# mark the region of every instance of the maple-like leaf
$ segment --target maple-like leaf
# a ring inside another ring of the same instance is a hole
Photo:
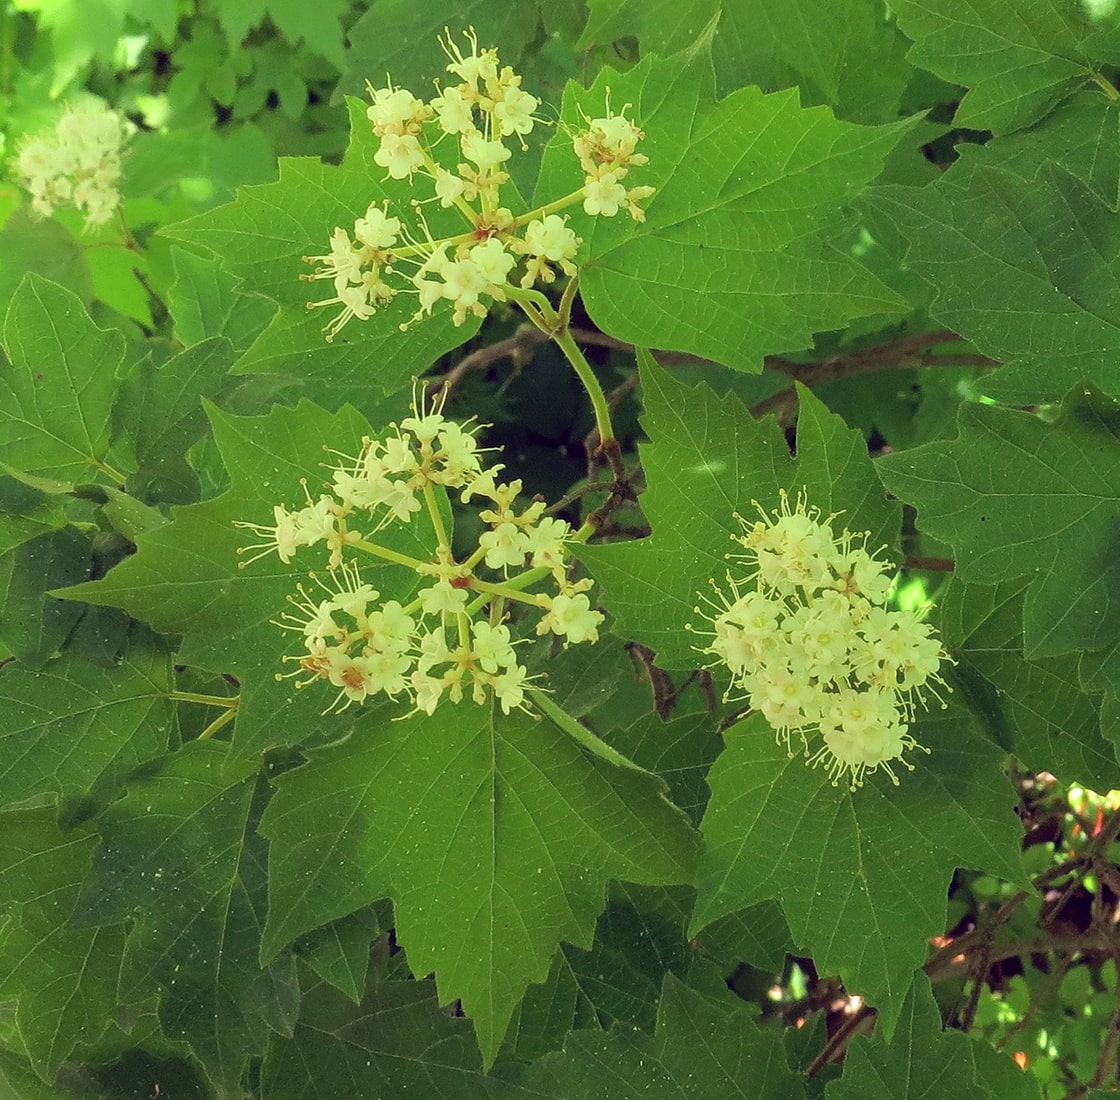
[[[773,417],[756,421],[734,397],[721,399],[705,385],[687,387],[643,354],[640,361],[645,410],[642,424],[651,441],[639,449],[649,488],[640,500],[653,532],[649,538],[628,543],[584,548],[580,556],[604,589],[604,603],[617,618],[613,631],[623,637],[637,640],[655,650],[660,667],[674,669],[692,668],[702,663],[704,612],[695,610],[711,590],[710,581],[722,583],[728,568],[727,555],[737,549],[730,536],[742,532],[736,513],[752,518],[755,499],[767,510],[778,507],[780,489],[794,501],[801,492],[825,517],[838,512],[834,527],[870,532],[869,548],[895,544],[901,518],[898,506],[887,502],[874,473],[862,436],[829,412],[809,391],[801,389],[796,462]]]
[[[642,52],[665,56],[691,46],[718,12],[719,20],[712,46],[712,61],[720,97],[744,85],[744,75],[767,92],[798,85],[805,100],[833,107],[839,116],[862,122],[879,122],[898,118],[899,100],[912,71],[902,58],[907,43],[874,0],[792,0],[776,5],[763,0],[738,0],[733,5],[714,0],[695,0],[684,6],[672,0],[588,0],[589,15],[579,41],[584,50],[614,38],[638,37]]]
[[[116,986],[123,953],[124,931],[122,925],[82,930],[69,925],[88,866],[95,839],[87,827],[62,834],[58,827],[53,806],[0,814],[0,909],[7,917],[0,929],[0,1000],[17,1002],[15,1017],[21,1041],[35,1069],[47,1080],[51,1080],[78,1043],[93,1043],[100,1037],[116,1004]]]
[[[162,1031],[169,1039],[186,1040],[225,1098],[240,1097],[244,1063],[251,1054],[263,1054],[270,1028],[290,1035],[299,999],[292,956],[261,969],[258,958],[266,898],[265,846],[254,830],[264,797],[256,761],[228,763],[229,745],[197,740],[129,784],[128,795],[114,803],[98,821],[101,842],[71,922],[77,928],[94,928],[126,921],[131,923],[120,981],[121,1002],[136,1003],[158,995]]]
[[[235,521],[270,522],[275,504],[300,505],[302,477],[314,481],[327,445],[343,453],[357,454],[362,436],[372,434],[369,426],[350,406],[333,415],[305,401],[295,408],[274,407],[267,417],[237,417],[209,408],[215,439],[230,475],[230,490],[216,499],[176,509],[172,523],[136,537],[137,551],[100,579],[60,591],[68,598],[121,608],[164,633],[182,635],[179,662],[233,675],[240,682],[240,701],[234,744],[236,751],[252,755],[271,745],[291,745],[319,735],[339,736],[347,720],[321,714],[331,701],[330,692],[295,691],[290,680],[278,680],[285,654],[299,650],[292,634],[275,625],[299,583],[307,581],[307,569],[324,561],[305,551],[287,566],[274,554],[240,569],[237,548],[254,543],[254,536],[234,526]],[[428,519],[419,517],[406,527],[397,525],[378,534],[379,542],[409,555],[428,557],[434,544]],[[368,566],[368,578],[387,600],[404,596],[416,586],[418,575],[399,566]]]
[[[812,956],[820,974],[840,974],[848,990],[862,996],[880,1011],[880,1026],[890,1034],[915,970],[926,958],[928,939],[945,931],[947,889],[956,867],[974,867],[1027,887],[1019,856],[1022,830],[1014,811],[1015,796],[1003,772],[1004,753],[970,730],[970,718],[962,711],[923,716],[911,729],[930,754],[912,753],[913,772],[901,770],[897,787],[882,772],[855,791],[832,785],[825,770],[809,767],[801,755],[790,755],[758,713],[725,733],[726,747],[709,774],[712,796],[701,828],[706,844],[699,874],[699,896],[691,930],[697,933],[716,918],[768,898],[779,899],[797,945]]]
[[[1071,654],[1027,662],[1023,656],[1023,605],[1027,576],[992,586],[962,583],[958,577],[938,599],[942,638],[955,660],[951,675],[954,684],[997,744],[1015,755],[1027,770],[1051,772],[1068,780],[1074,777],[1098,790],[1111,790],[1120,783],[1115,746],[1102,737],[1098,699],[1088,696],[1079,683],[1078,656]]]
[[[996,146],[992,153],[970,156],[925,188],[886,186],[875,188],[865,201],[907,242],[906,263],[938,291],[929,311],[936,319],[973,342],[981,352],[1008,365],[980,383],[985,393],[1010,404],[1034,404],[1056,400],[1084,379],[1110,391],[1117,390],[1115,362],[1120,350],[1120,226],[1086,185],[1052,162],[1026,176],[1000,166]]]
[[[494,1095],[483,1076],[482,1060],[467,1022],[440,1007],[432,981],[394,981],[380,973],[375,976],[357,1007],[323,982],[314,984],[303,995],[303,1019],[290,1039],[274,1038],[261,1068],[262,1092],[272,1100],[294,1100],[422,1096],[434,1100],[483,1100]]]
[[[525,1074],[524,1084],[536,1096],[590,1100],[637,1100],[648,1097],[696,1098],[742,1096],[757,1100],[804,1100],[804,1083],[787,1065],[779,1032],[759,1029],[744,1006],[737,1005],[731,997],[716,1003],[668,975],[662,989],[656,1032],[652,1036],[634,1029],[618,1028],[608,1033],[574,1032],[561,1052],[546,1055]]]
[[[125,343],[119,330],[102,330],[93,323],[77,295],[36,275],[27,275],[10,303],[4,324],[3,345],[10,363],[0,362],[0,449],[5,463],[28,474],[75,482],[92,481],[97,471],[118,465],[110,444],[111,410],[118,390],[114,374],[124,357]]]
[[[281,158],[279,181],[240,189],[235,201],[164,229],[165,235],[208,249],[222,259],[225,269],[242,280],[245,291],[267,295],[282,306],[245,353],[235,370],[244,373],[281,373],[298,378],[309,374],[324,378],[336,389],[392,391],[429,367],[434,358],[469,339],[479,326],[474,319],[460,327],[453,326],[450,307],[412,324],[406,337],[399,329],[416,311],[419,299],[404,292],[366,322],[352,322],[332,344],[325,340],[323,311],[308,311],[307,301],[330,298],[329,284],[309,284],[300,279],[314,269],[302,258],[329,252],[329,239],[337,225],[352,233],[354,220],[363,216],[371,201],[385,202],[411,225],[413,188],[410,181],[385,180],[373,157],[378,145],[360,103],[353,99],[351,106],[351,141],[342,165],[327,165],[313,158]],[[425,218],[434,236],[462,232],[463,225],[458,213],[429,208]],[[327,306],[327,317],[337,310]]]
[[[262,953],[265,960],[301,934],[386,895],[393,899],[397,934],[415,974],[435,973],[441,1001],[460,999],[477,1032],[487,1064],[494,1059],[514,1009],[530,983],[544,981],[559,941],[588,946],[609,878],[656,885],[691,881],[694,837],[685,817],[663,798],[660,781],[639,769],[611,764],[584,749],[551,721],[516,712],[507,717],[467,703],[401,722],[361,720],[348,740],[314,752],[306,765],[282,776],[260,829],[270,840],[270,906]]]
[[[960,407],[958,436],[880,458],[874,467],[891,492],[917,507],[920,529],[952,546],[959,580],[990,585],[1025,576],[1031,578],[1024,604],[1024,654],[1030,660],[1083,650],[1099,650],[1120,638],[1120,604],[1113,596],[1120,587],[1120,562],[1115,551],[1116,516],[1120,500],[1120,402],[1087,386],[1072,390],[1053,420],[1027,412],[975,404]],[[1071,586],[1070,576],[1084,579]]]
[[[940,1014],[925,975],[918,975],[906,996],[893,1036],[856,1037],[846,1052],[843,1077],[826,1085],[826,1100],[897,1100],[902,1097],[926,1100],[958,1100],[966,1096],[973,1100],[1038,1100],[1040,1094],[1037,1077],[1020,1069],[1007,1055],[997,1053],[983,1039],[976,1041],[956,1030],[943,1030]]]
[[[5,716],[0,732],[0,805],[8,805],[46,794],[59,799],[94,792],[111,796],[129,771],[167,752],[174,728],[172,705],[166,698],[172,672],[166,646],[139,627],[131,631],[125,652],[108,667],[98,667],[70,653],[36,671],[13,661],[0,667],[0,712]]]
[[[1009,131],[1034,121],[1068,93],[1086,82],[1097,61],[1117,62],[1115,45],[1095,33],[1085,6],[1074,0],[1017,0],[1012,6],[1001,0],[899,0],[891,6],[901,28],[915,43],[908,60],[952,82],[970,87],[954,118],[955,125],[978,130]]]
[[[605,332],[640,345],[691,351],[741,370],[758,371],[765,353],[809,347],[814,331],[843,327],[852,317],[906,310],[903,302],[843,247],[846,204],[881,170],[884,159],[910,124],[866,127],[837,120],[828,108],[800,108],[796,89],[765,95],[756,87],[742,88],[717,103],[706,35],[695,48],[665,60],[647,58],[624,74],[605,69],[589,90],[568,84],[561,113],[561,126],[545,152],[534,201],[540,204],[582,189],[584,178],[568,136],[604,114],[608,87],[616,112],[622,103],[645,134],[640,150],[650,161],[626,176],[626,186],[655,186],[640,224],[625,216],[591,218],[576,206],[570,225],[583,238],[581,292],[590,316]]]

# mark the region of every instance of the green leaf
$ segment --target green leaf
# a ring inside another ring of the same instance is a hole
[[[416,974],[435,971],[441,1002],[458,998],[474,1022],[487,1063],[495,1057],[513,1011],[529,983],[544,980],[559,940],[587,946],[610,878],[657,885],[690,881],[694,837],[683,816],[661,797],[658,780],[640,771],[613,766],[584,751],[550,721],[517,713],[505,718],[465,703],[405,723],[362,721],[348,741],[315,752],[307,765],[283,776],[260,829],[270,840],[270,909],[261,957],[268,958],[301,933],[385,895],[393,898],[397,935]]]
[[[241,1097],[241,1077],[247,1057],[264,1052],[270,1029],[290,1035],[299,1001],[291,955],[261,970],[258,960],[266,892],[265,846],[254,830],[265,792],[254,761],[228,762],[228,745],[194,740],[147,775],[130,781],[127,796],[112,804],[98,821],[101,843],[94,856],[91,875],[72,918],[75,927],[95,927],[131,921],[120,984],[121,1001],[132,1004],[159,994],[162,1031],[169,1039],[186,1040],[224,1097]]]
[[[719,753],[721,743],[713,717],[705,712],[662,721],[657,715],[645,715],[610,736],[611,745],[635,763],[660,776],[668,785],[672,801],[698,823],[707,801],[707,788],[705,784],[708,769]]]
[[[1052,423],[1031,414],[991,406],[963,405],[959,413],[959,437],[880,458],[875,467],[890,491],[918,508],[920,529],[952,546],[960,581],[991,585],[1025,575],[1031,578],[1024,607],[1024,652],[1028,661],[1080,650],[1098,650],[1120,638],[1120,607],[1112,597],[1120,584],[1120,568],[1115,551],[1116,514],[1120,485],[1120,403],[1086,386],[1070,393]],[[1082,577],[1084,582],[1070,586],[1070,576]]]
[[[37,672],[12,662],[0,668],[0,705],[6,720],[0,734],[0,806],[44,795],[62,797],[99,791],[111,796],[134,768],[166,752],[173,729],[173,711],[165,696],[171,685],[168,653],[143,630],[133,628],[126,653],[111,668],[97,667],[66,655]]]
[[[357,1005],[361,1002],[369,968],[371,944],[386,927],[391,927],[391,914],[383,926],[377,906],[369,906],[309,932],[295,941],[293,947],[294,953],[321,978],[343,993]]]
[[[1022,658],[1023,592],[1028,582],[1021,578],[995,586],[968,585],[957,579],[938,597],[943,643],[957,660],[951,678],[995,741],[1030,770],[1052,772],[1067,782],[1076,779],[1100,790],[1114,789],[1120,782],[1115,748],[1102,738],[1098,703],[1080,690],[1077,656],[1069,655],[1028,662]]]
[[[694,1098],[741,1096],[757,1100],[804,1100],[803,1081],[788,1068],[779,1032],[759,1030],[744,1009],[729,1003],[716,1005],[669,975],[664,982],[655,1036],[621,1027],[607,1034],[575,1032],[562,1053],[546,1054],[526,1075],[526,1085],[537,1090],[534,1095],[592,1100],[624,1100],[666,1096]]]
[[[0,301],[10,301],[25,274],[30,272],[68,288],[86,302],[93,298],[93,286],[86,252],[70,232],[55,220],[35,220],[25,209],[18,209],[6,221],[0,231]]]
[[[614,633],[643,642],[655,651],[660,668],[687,669],[701,664],[702,635],[688,629],[704,630],[703,614],[695,609],[710,590],[709,580],[723,581],[732,535],[741,531],[734,514],[753,515],[753,499],[767,509],[777,508],[781,488],[794,500],[800,491],[825,515],[843,513],[837,523],[856,531],[870,530],[868,546],[895,545],[900,521],[899,507],[886,501],[872,469],[863,438],[824,408],[807,390],[801,389],[796,462],[790,456],[787,441],[772,417],[756,421],[734,397],[718,398],[707,386],[685,386],[643,354],[640,361],[646,412],[642,422],[651,443],[639,448],[649,487],[640,502],[654,532],[650,538],[629,543],[583,548],[580,558],[604,588],[604,602],[617,618]]]
[[[3,344],[11,365],[0,363],[0,449],[6,462],[31,474],[74,481],[87,481],[93,471],[117,460],[110,453],[110,415],[116,388],[114,373],[124,356],[124,342],[121,332],[96,328],[75,294],[31,274],[24,279],[9,306],[4,327]]]
[[[877,187],[867,200],[877,213],[890,221],[910,244],[906,263],[938,290],[930,314],[974,343],[978,350],[1009,365],[980,383],[985,393],[1011,404],[1033,404],[1057,399],[1071,387],[1086,379],[1108,391],[1117,390],[1115,362],[1120,346],[1120,224],[1104,210],[1096,197],[1062,168],[1048,164],[1033,178],[1018,176],[972,156],[931,185],[921,188]],[[977,308],[978,297],[998,308]]]
[[[656,186],[641,224],[625,216],[591,218],[577,207],[570,224],[583,237],[581,293],[591,318],[607,333],[640,345],[690,351],[741,370],[759,371],[763,354],[809,347],[814,331],[841,328],[853,317],[907,310],[905,303],[851,256],[843,209],[882,168],[883,160],[910,124],[866,128],[837,120],[827,108],[801,109],[796,90],[766,95],[749,86],[716,103],[706,40],[690,51],[666,60],[647,59],[623,75],[606,69],[588,91],[568,83],[558,131],[546,150],[534,201],[542,203],[582,189],[584,178],[568,135],[603,113],[608,86],[612,104],[633,104],[629,114],[647,135],[640,146],[650,163],[634,170],[625,184]]]
[[[985,146],[961,145],[961,158],[972,157],[1031,181],[1043,168],[1051,164],[1059,165],[1083,185],[1113,213],[1120,207],[1120,100],[1111,100],[1094,87],[1070,97],[1032,127],[999,138]]]
[[[942,1030],[940,1015],[924,975],[919,975],[906,997],[893,1037],[856,1037],[847,1049],[843,1077],[826,1085],[826,1100],[896,1100],[900,1097],[920,1097],[924,1100],[957,1100],[965,1096],[979,1100],[1031,1100],[1040,1096],[1032,1074],[1021,1072],[1008,1057],[994,1056],[1008,1068],[1003,1072],[993,1064],[991,1049],[984,1041],[974,1041],[958,1031]],[[998,1082],[999,1090],[989,1089]]]
[[[373,161],[376,144],[360,103],[351,100],[351,143],[341,166],[327,165],[311,158],[283,158],[278,182],[241,189],[236,201],[162,230],[165,235],[203,247],[221,257],[227,270],[243,280],[246,288],[279,301],[283,307],[250,348],[237,371],[321,376],[335,386],[390,392],[430,366],[432,359],[469,339],[477,329],[477,321],[455,328],[449,309],[413,323],[406,338],[398,326],[412,318],[418,299],[403,293],[365,322],[353,321],[333,343],[328,343],[321,330],[325,317],[306,308],[307,301],[329,299],[331,291],[300,280],[312,270],[302,257],[326,253],[335,226],[351,229],[373,200],[385,202],[409,221],[412,187],[409,181],[382,180],[382,171]],[[462,225],[445,211],[429,210],[427,215],[433,234],[461,231]]]
[[[88,535],[72,526],[66,526],[20,544],[13,550],[0,556],[0,639],[14,655],[31,668],[41,668],[56,654],[82,614],[82,607],[47,595],[54,588],[83,581],[90,575],[90,541]]]
[[[769,92],[797,85],[810,104],[828,104],[842,117],[864,122],[890,121],[898,118],[900,98],[912,71],[902,58],[906,42],[886,19],[883,9],[870,0],[790,0],[777,6],[762,0],[739,0],[732,4],[704,0],[683,6],[670,0],[589,0],[590,16],[579,43],[583,49],[611,38],[634,34],[639,38],[643,53],[666,55],[688,48],[700,35],[716,13],[720,15],[711,51],[718,96],[725,96],[748,81]]]
[[[0,556],[30,540],[65,526],[67,518],[58,498],[7,473],[0,473]]]
[[[174,246],[171,253],[176,278],[168,290],[168,306],[175,321],[176,335],[187,348],[210,337],[224,336],[238,353],[244,351],[264,328],[275,312],[275,305],[265,296],[244,291],[244,281],[224,270],[218,257],[206,259]]]
[[[60,834],[51,807],[2,814],[0,821],[4,841],[0,848],[0,910],[9,915],[0,930],[0,1001],[17,1000],[16,1020],[20,1036],[35,1069],[49,1081],[77,1044],[98,1040],[116,1003],[116,987],[125,936],[122,928],[76,929],[67,924],[89,865],[93,837],[82,830]]]
[[[261,1072],[263,1094],[274,1100],[326,1100],[338,1097],[429,1097],[441,1100],[471,1100],[491,1096],[482,1077],[482,1061],[466,1020],[455,1019],[438,1006],[434,984],[428,980],[401,982],[377,979],[358,1008],[324,983],[316,984],[304,994],[303,1019],[291,1040],[273,1039]]]
[[[367,79],[376,87],[384,86],[387,73],[394,87],[405,87],[422,96],[435,78],[443,78],[448,60],[437,39],[446,29],[461,48],[464,44],[461,33],[472,27],[481,47],[498,47],[503,64],[519,69],[519,61],[526,46],[536,37],[542,11],[552,6],[537,0],[525,0],[513,5],[504,0],[460,0],[453,8],[426,0],[377,0],[348,31],[349,46],[340,92],[363,96]],[[391,34],[386,33],[387,26],[394,28]]]
[[[957,126],[1000,132],[1017,129],[1039,118],[1059,100],[1087,81],[1095,59],[1088,41],[1094,30],[1083,5],[1074,0],[1019,0],[1010,8],[1003,0],[899,0],[891,5],[900,27],[915,43],[907,58],[915,65],[925,67],[949,82],[966,85],[971,89],[961,102],[954,120]],[[1116,63],[1115,55],[1098,59]]]
[[[233,348],[225,338],[209,338],[193,345],[158,366],[150,359],[145,359],[122,385],[114,409],[114,437],[128,439],[139,467],[127,483],[129,491],[143,498],[176,503],[195,500],[199,492],[199,477],[187,460],[186,452],[207,430],[208,424],[200,398],[216,399],[223,389],[229,389],[228,371],[233,359]]]
[[[761,715],[754,715],[725,733],[726,746],[709,775],[712,796],[701,828],[707,844],[699,873],[699,896],[691,930],[697,932],[722,915],[769,898],[779,899],[798,947],[811,955],[820,974],[840,974],[848,991],[859,994],[880,1011],[880,1026],[890,1035],[916,968],[926,959],[928,938],[945,931],[946,890],[956,867],[974,867],[1028,886],[1019,859],[1021,827],[1013,809],[1015,795],[1002,771],[1004,754],[971,732],[965,714],[951,713],[920,718],[910,730],[930,755],[912,754],[913,772],[902,773],[898,787],[885,774],[877,773],[855,791],[832,786],[826,773],[787,753]]]
[[[289,680],[277,680],[285,653],[294,649],[293,636],[275,624],[298,583],[307,581],[306,562],[284,565],[275,554],[241,569],[237,549],[254,542],[254,535],[234,528],[235,521],[269,522],[276,502],[299,503],[301,478],[314,478],[327,446],[355,455],[370,426],[350,407],[332,415],[305,401],[294,409],[274,407],[266,418],[235,417],[209,407],[215,439],[230,475],[231,489],[217,499],[175,509],[172,523],[137,538],[137,553],[117,565],[105,578],[64,590],[65,597],[124,609],[161,632],[184,635],[178,658],[182,663],[234,675],[242,686],[234,742],[237,753],[255,754],[272,745],[291,745],[325,734],[335,738],[345,731],[348,719],[321,715],[331,701],[330,692],[296,691]],[[417,518],[406,529],[398,526],[379,533],[379,542],[400,552],[427,557],[433,544],[427,520]],[[373,565],[364,572],[386,600],[406,595],[416,585],[417,575],[396,565]]]

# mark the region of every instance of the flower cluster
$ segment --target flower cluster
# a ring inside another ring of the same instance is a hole
[[[573,147],[587,177],[583,188],[535,210],[515,215],[503,202],[502,188],[511,179],[504,166],[512,155],[511,141],[521,144],[537,123],[540,101],[521,87],[521,77],[501,63],[495,49],[480,49],[473,32],[466,33],[471,52],[464,54],[448,35],[441,43],[450,61],[446,71],[459,81],[445,86],[427,103],[403,88],[367,86],[371,101],[366,113],[379,144],[373,159],[392,179],[425,178],[441,208],[455,208],[464,216],[464,233],[434,240],[422,219],[419,233],[405,231],[387,207],[374,202],[349,228],[335,227],[328,254],[303,257],[317,268],[303,279],[331,281],[335,294],[308,307],[340,307],[324,330],[330,342],[351,319],[366,320],[400,292],[416,293],[420,304],[413,319],[430,313],[441,300],[452,303],[454,324],[462,324],[469,315],[484,316],[490,302],[518,298],[518,292],[577,273],[573,262],[582,241],[557,211],[581,202],[587,214],[610,217],[625,208],[637,221],[645,217],[638,203],[655,193],[649,186],[626,188],[621,180],[648,159],[635,151],[643,133],[624,113],[586,120],[586,128],[573,136]],[[454,142],[455,154],[445,155],[446,142]],[[520,263],[515,286],[510,280]]]
[[[326,491],[313,499],[304,481],[305,506],[295,509],[275,505],[272,525],[238,522],[264,540],[240,551],[254,554],[243,565],[274,552],[287,564],[302,548],[320,546],[327,554],[327,579],[311,574],[320,592],[300,586],[280,624],[302,636],[303,651],[287,659],[296,663],[297,687],[325,679],[339,690],[330,708],[341,708],[379,694],[410,697],[416,709],[431,714],[443,697],[458,703],[467,693],[479,705],[494,697],[506,713],[525,704],[526,668],[519,662],[506,617],[507,604],[520,604],[540,613],[536,634],[558,636],[567,644],[596,641],[603,618],[586,595],[592,582],[570,577],[569,547],[590,531],[573,532],[565,521],[545,515],[541,500],[518,508],[521,481],[499,482],[500,465],[486,465],[473,430],[445,418],[438,407],[404,418],[385,439],[364,439],[356,456],[339,455]],[[445,493],[457,490],[464,504],[479,497],[489,504],[479,512],[485,528],[473,553],[457,561],[450,546]],[[355,557],[361,553],[408,568],[421,579],[411,602],[386,601],[363,579]],[[407,524],[426,511],[434,535],[432,553],[426,559],[412,558],[374,540],[389,525]],[[527,592],[543,582],[551,591]]]
[[[87,228],[108,222],[120,202],[121,149],[130,132],[129,124],[99,101],[74,106],[66,110],[51,134],[30,139],[22,145],[14,166],[17,179],[32,197],[32,209],[38,216],[49,217],[60,206],[71,205],[85,213]]]
[[[825,765],[834,784],[846,777],[853,789],[880,767],[897,783],[891,761],[910,767],[901,754],[920,747],[906,730],[926,689],[938,697],[939,667],[945,655],[932,629],[912,612],[886,609],[891,587],[889,568],[865,550],[866,534],[859,538],[846,530],[836,538],[827,520],[800,495],[793,508],[783,492],[780,509],[751,524],[740,518],[744,533],[733,537],[747,553],[731,557],[752,567],[742,577],[727,576],[728,592],[717,591],[712,640],[702,652],[716,656],[730,671],[734,686],[744,692],[751,708],[761,712],[788,748],[794,735],[800,738],[811,763]]]

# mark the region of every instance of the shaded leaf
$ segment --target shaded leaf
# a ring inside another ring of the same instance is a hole
[[[90,540],[88,534],[72,526],[65,526],[24,542],[11,551],[0,556],[0,640],[30,668],[42,668],[58,651],[82,614],[81,606],[54,598],[47,593],[57,587],[81,582],[90,575]]]
[[[114,793],[126,775],[139,765],[166,752],[174,728],[172,708],[165,696],[171,685],[167,651],[142,629],[133,628],[126,653],[111,667],[96,667],[67,654],[36,672],[13,662],[0,668],[0,708],[7,718],[0,733],[0,806],[44,795],[62,797],[93,792]]]
[[[1073,0],[1018,0],[1012,7],[1000,0],[900,0],[891,6],[901,28],[915,43],[908,56],[912,63],[929,69],[947,81],[970,86],[954,117],[958,126],[997,132],[1016,129],[1037,119],[1065,95],[1086,82],[1094,57],[1090,39],[1094,29],[1084,6]],[[1117,61],[1113,55],[1099,60]]]
[[[797,945],[811,955],[820,974],[840,974],[846,987],[880,1010],[880,1026],[890,1035],[917,967],[926,958],[928,938],[945,931],[946,891],[956,867],[978,868],[1027,886],[1019,859],[1021,827],[1014,811],[1014,794],[1003,772],[1004,754],[970,731],[967,716],[953,712],[923,717],[910,730],[931,755],[913,754],[914,772],[903,772],[898,786],[878,772],[855,791],[830,785],[826,771],[809,767],[801,755],[789,755],[760,714],[726,731],[726,747],[709,774],[712,796],[701,829],[707,843],[699,874],[699,896],[691,930],[697,933],[716,918],[771,897],[779,900]]]
[[[119,331],[97,329],[74,293],[31,274],[24,279],[8,308],[2,340],[11,365],[0,364],[0,446],[6,462],[34,475],[83,482],[113,458],[110,452],[110,415],[116,388],[114,373],[124,356],[124,340]]]
[[[1017,1068],[1009,1057],[998,1055],[983,1041],[973,1041],[959,1031],[943,1031],[939,1012],[924,975],[918,975],[906,997],[894,1034],[888,1041],[879,1035],[855,1038],[848,1048],[842,1079],[830,1082],[824,1091],[828,1100],[895,1100],[899,1097],[920,1097],[924,1100],[958,1100],[963,1096],[984,1100],[1034,1100],[1040,1095],[1035,1078]]]
[[[1056,419],[1049,422],[1029,413],[982,405],[961,406],[957,438],[882,457],[875,467],[890,491],[917,507],[922,530],[953,546],[959,580],[991,585],[1025,575],[1031,578],[1024,605],[1024,651],[1028,661],[1080,650],[1098,650],[1120,638],[1120,564],[1114,551],[1120,520],[1120,402],[1086,386],[1069,393]],[[1084,584],[1069,585],[1071,574],[1084,578]]]
[[[1023,658],[1023,593],[1028,581],[1024,578],[994,586],[968,585],[957,580],[939,598],[942,638],[956,661],[951,677],[995,741],[1033,771],[1050,771],[1068,781],[1075,778],[1100,790],[1110,790],[1120,784],[1120,771],[1114,747],[1101,736],[1098,702],[1082,692],[1078,677],[1078,657],[1069,655],[1027,662]]]
[[[704,612],[695,610],[710,590],[709,580],[722,581],[727,568],[726,555],[735,549],[730,536],[742,532],[734,514],[753,515],[753,499],[767,509],[777,508],[781,488],[794,500],[801,491],[824,514],[843,513],[839,522],[855,531],[870,530],[869,546],[894,545],[900,521],[899,507],[886,501],[867,456],[865,441],[802,388],[796,463],[773,417],[755,421],[735,398],[719,399],[709,388],[685,386],[643,354],[641,372],[646,411],[642,423],[651,442],[639,448],[649,487],[640,502],[654,532],[650,538],[622,544],[585,547],[580,556],[604,589],[604,602],[617,618],[613,631],[654,648],[659,666],[672,669],[694,668],[706,660],[696,650],[703,647]]]
[[[1009,364],[980,383],[984,392],[1011,404],[1034,404],[1058,399],[1072,386],[1086,379],[1110,392],[1117,389],[1115,362],[1120,346],[1120,222],[1106,214],[1098,199],[1064,169],[1050,164],[1031,177],[1018,176],[972,157],[924,188],[879,186],[867,198],[878,215],[888,219],[910,243],[906,263],[938,290],[930,314],[974,343],[980,352]]]
[[[64,834],[57,829],[53,807],[0,814],[0,909],[8,914],[8,921],[0,927],[0,1000],[17,1000],[16,1020],[21,1038],[35,1069],[49,1081],[78,1044],[98,1040],[116,1003],[116,985],[124,943],[124,928],[76,929],[67,924],[88,869],[93,837],[83,829]],[[0,672],[0,683],[8,675]]]
[[[526,1083],[544,1096],[609,1100],[665,1096],[701,1098],[738,1095],[756,1100],[803,1100],[803,1082],[787,1067],[779,1032],[759,1030],[746,1012],[731,1000],[718,1006],[669,975],[664,981],[655,1036],[622,1027],[602,1036],[591,1032],[574,1032],[562,1052],[544,1056],[526,1075]]]
[[[315,752],[307,765],[284,775],[260,829],[270,840],[270,908],[262,955],[266,959],[300,934],[384,895],[393,898],[397,935],[416,974],[435,972],[442,1002],[458,998],[475,1025],[487,1062],[494,1058],[515,1007],[530,983],[544,981],[559,940],[588,946],[609,878],[656,884],[689,882],[694,838],[682,815],[661,797],[657,780],[641,771],[613,766],[582,750],[553,723],[518,713],[503,718],[466,703],[403,723],[364,721],[348,741]]]
[[[796,90],[765,95],[752,86],[740,89],[717,104],[706,38],[694,49],[666,60],[647,59],[624,74],[604,69],[591,89],[566,88],[561,126],[546,150],[535,200],[539,204],[582,189],[584,177],[567,135],[603,113],[607,86],[613,104],[632,103],[630,115],[646,134],[640,150],[650,161],[626,178],[626,184],[656,186],[640,224],[625,216],[591,218],[577,207],[570,224],[583,238],[581,292],[590,316],[605,332],[640,345],[690,351],[740,370],[759,371],[764,353],[809,347],[813,331],[843,327],[853,317],[907,309],[901,300],[844,249],[845,205],[882,169],[883,159],[903,135],[908,123],[868,128],[837,120],[826,107],[801,109]]]
[[[375,980],[358,1008],[324,982],[311,987],[304,995],[304,1018],[289,1041],[274,1037],[262,1068],[262,1091],[272,1100],[334,1100],[339,1097],[376,1097],[419,1096],[451,1100],[469,1100],[490,1095],[483,1082],[481,1057],[467,1021],[453,1018],[439,1006],[431,981],[395,981]]]
[[[195,740],[161,763],[158,770],[130,782],[127,795],[111,805],[98,821],[101,842],[72,922],[81,929],[131,921],[120,985],[121,1001],[131,1004],[159,994],[161,1027],[168,1038],[186,1040],[224,1097],[242,1097],[241,1080],[247,1058],[264,1052],[270,1028],[290,1035],[298,1001],[293,957],[281,959],[262,970],[257,960],[265,903],[265,846],[253,829],[263,798],[255,762],[227,764],[228,745]]]

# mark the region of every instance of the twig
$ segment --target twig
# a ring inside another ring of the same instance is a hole
[[[821,1070],[829,1062],[834,1061],[855,1035],[863,1023],[877,1014],[876,1010],[862,1003],[859,1008],[850,1016],[846,1017],[834,1033],[829,1038],[805,1070],[806,1076],[811,1077]]]

